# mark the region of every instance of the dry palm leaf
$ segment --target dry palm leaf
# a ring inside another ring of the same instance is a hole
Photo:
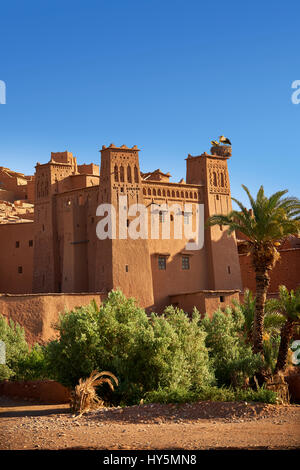
[[[79,379],[79,383],[71,394],[70,408],[73,413],[79,413],[78,417],[92,409],[103,405],[104,402],[97,395],[95,388],[100,385],[104,383],[108,384],[112,391],[114,390],[114,386],[111,380],[112,378],[118,386],[118,380],[115,375],[110,372],[106,371],[101,372],[93,371],[88,378],[84,379]],[[110,377],[103,377],[108,376]]]

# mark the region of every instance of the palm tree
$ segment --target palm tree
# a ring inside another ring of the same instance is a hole
[[[245,289],[242,304],[236,300],[234,298],[232,302],[234,307],[241,311],[245,320],[244,325],[244,329],[245,337],[248,343],[253,343],[253,329],[255,314],[256,298],[253,294],[249,289]],[[269,303],[274,300],[273,299],[266,301],[264,316],[264,320],[263,324],[266,338],[270,338],[268,337],[279,334],[280,329],[285,321],[285,318],[278,310],[274,309],[273,303]]]
[[[282,326],[280,335],[281,335],[279,350],[274,373],[276,374],[280,371],[284,371],[286,367],[287,363],[289,345],[292,338],[294,327],[298,324],[300,324],[300,288],[295,291],[293,290],[289,291],[285,286],[281,285],[279,288],[279,298],[269,300],[269,306],[274,312],[278,312],[285,316],[286,320]]]
[[[289,191],[285,190],[276,192],[268,198],[265,194],[263,186],[261,186],[255,200],[246,186],[242,185],[249,199],[252,210],[250,211],[239,201],[234,198],[231,199],[238,205],[240,211],[234,210],[226,215],[221,214],[211,216],[206,223],[207,226],[218,225],[228,226],[228,235],[237,230],[241,232],[246,238],[245,244],[248,254],[252,254],[252,264],[255,270],[256,284],[256,297],[255,312],[253,330],[253,349],[254,353],[260,353],[263,357],[263,333],[264,315],[267,291],[270,283],[270,273],[280,256],[276,246],[289,235],[294,235],[300,232],[300,199],[292,197],[282,197]]]

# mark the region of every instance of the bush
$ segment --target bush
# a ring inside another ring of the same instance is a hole
[[[119,291],[112,291],[100,308],[93,301],[89,306],[76,309],[62,316],[57,326],[61,337],[48,345],[46,357],[54,378],[69,387],[74,387],[80,377],[86,377],[94,370],[109,370],[118,377],[120,384],[114,395],[114,399],[124,403],[136,403],[148,391],[162,387],[181,388],[186,391],[199,384],[211,384],[214,378],[205,344],[205,332],[198,327],[199,317],[196,313],[190,322],[183,311],[169,307],[161,317],[153,313],[149,319],[143,309],[138,308],[134,299],[128,299]]]
[[[200,401],[214,401],[231,402],[236,401],[259,402],[277,404],[277,396],[275,392],[262,387],[257,390],[247,389],[239,389],[211,386],[207,386],[195,391],[178,389],[160,389],[146,393],[144,403],[159,403],[163,404],[174,403],[188,403]]]
[[[40,380],[49,378],[49,373],[45,359],[45,348],[39,345],[40,344],[35,344],[30,351],[23,356],[19,360],[15,366],[15,380]]]
[[[25,331],[19,324],[15,323],[11,320],[8,322],[4,316],[0,314],[0,340],[4,341],[6,349],[6,364],[0,364],[0,380],[17,378],[16,375],[17,373],[18,363],[25,357],[29,350],[28,345],[25,339]]]
[[[229,307],[224,312],[219,310],[214,313],[211,319],[206,315],[200,322],[201,326],[207,334],[206,341],[206,345],[209,349],[209,353],[214,367],[218,386],[231,386],[238,388],[244,385],[245,381],[253,376],[258,371],[262,364],[261,358],[259,354],[254,355],[251,347],[248,343],[244,333],[244,324],[245,322],[243,314],[238,310],[232,311]]]

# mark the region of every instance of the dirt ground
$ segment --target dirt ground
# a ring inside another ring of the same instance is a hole
[[[65,449],[145,450],[176,449],[194,450],[199,449],[300,449],[300,405],[283,406],[248,403],[203,402],[181,405],[167,405],[151,404],[121,408],[104,408],[93,411],[76,419],[70,414],[68,405],[41,405],[0,397],[0,450]]]

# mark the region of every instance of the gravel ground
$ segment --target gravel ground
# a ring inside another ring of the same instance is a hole
[[[300,405],[287,406],[259,404],[241,402],[235,403],[227,402],[200,402],[192,404],[172,405],[149,404],[122,408],[103,408],[88,413],[76,419],[70,414],[68,405],[44,405],[18,401],[0,397],[0,449],[112,449],[188,449],[300,449]]]

